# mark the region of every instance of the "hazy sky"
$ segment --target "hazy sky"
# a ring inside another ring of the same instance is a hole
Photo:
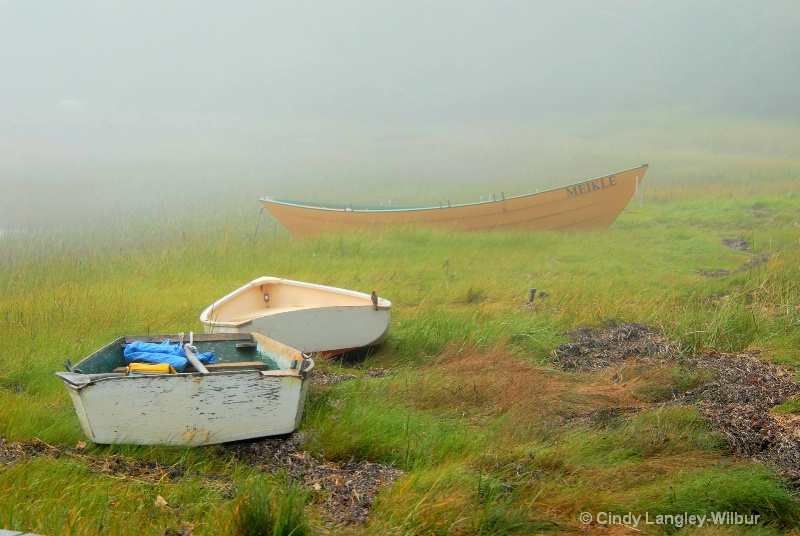
[[[672,105],[684,103],[745,113],[799,113],[800,11],[793,0],[714,1],[576,0],[541,1],[365,0],[312,1],[96,0],[0,0],[0,71],[3,77],[0,111],[6,119],[15,114],[45,114],[90,109],[99,114],[153,118],[163,114],[217,114],[254,117],[339,118],[350,120],[491,121],[523,120],[543,113]]]
[[[652,111],[668,118],[674,109],[699,124],[704,114],[800,119],[800,11],[795,0],[286,0],[0,0],[0,222],[48,218],[56,223],[97,208],[119,211],[119,198],[131,212],[152,210],[152,193],[185,192],[214,201],[236,181],[241,206],[255,206],[258,195],[366,202],[413,192],[415,184],[438,184],[437,195],[457,196],[469,179],[501,192],[510,183],[538,189],[544,179],[574,181],[643,163],[647,147],[674,146],[682,133],[650,125],[651,144],[632,148],[614,113]],[[669,163],[651,161],[654,182]],[[67,196],[83,208],[70,211]],[[701,135],[684,143],[707,143]],[[594,151],[581,141],[592,138]]]

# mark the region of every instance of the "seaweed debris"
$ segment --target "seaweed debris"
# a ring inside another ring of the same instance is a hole
[[[697,274],[707,277],[723,277],[729,275],[748,271],[768,262],[772,255],[768,252],[764,252],[756,256],[753,256],[749,259],[741,266],[735,270],[723,269],[710,270],[700,269],[696,270]]]
[[[794,373],[787,368],[775,365],[757,357],[758,351],[729,354],[711,350],[694,360],[695,366],[713,370],[716,374],[713,380],[684,394],[684,399],[696,405],[714,430],[726,438],[735,455],[771,463],[795,486],[800,486],[800,427],[793,417],[773,414],[772,409],[800,393],[800,386],[793,381]]]
[[[697,274],[707,277],[721,277],[750,270],[768,262],[772,255],[768,252],[762,252],[760,255],[753,256],[741,266],[735,270],[723,269],[710,270],[700,269],[696,270]],[[737,236],[737,237],[721,240],[721,244],[726,247],[737,251],[752,252],[751,247],[749,242]]]
[[[311,383],[315,385],[335,385],[344,381],[356,379],[355,375],[343,373],[331,373],[315,369],[312,372],[311,379]]]
[[[316,369],[312,371],[311,383],[315,385],[335,385],[344,381],[357,379],[356,375],[345,373],[333,373]],[[378,368],[379,369],[370,368],[364,372],[363,378],[367,379],[382,378],[393,375],[394,372],[386,369]]]
[[[704,383],[675,397],[671,404],[693,404],[708,422],[712,430],[725,438],[732,453],[740,458],[751,459],[771,464],[793,487],[800,488],[800,416],[775,414],[772,410],[776,406],[800,395],[800,386],[794,380],[794,371],[760,358],[758,349],[731,354],[708,348],[704,353],[681,360],[681,367],[704,369],[713,372]],[[680,356],[678,345],[669,341],[657,330],[638,324],[621,324],[609,328],[596,330],[580,329],[570,332],[574,342],[559,346],[555,351],[554,362],[564,370],[575,372],[595,372],[631,360],[641,364],[657,367],[677,363]],[[637,412],[644,408],[613,408],[578,416],[564,422],[586,421],[599,422]]]
[[[268,438],[260,441],[229,444],[219,446],[222,453],[265,472],[276,474],[284,472],[291,478],[323,495],[324,516],[333,524],[362,524],[367,521],[372,504],[381,487],[397,479],[403,472],[388,465],[362,461],[333,462],[319,461],[301,448],[302,438],[296,433],[286,437]],[[122,479],[128,479],[153,484],[198,474],[203,477],[207,486],[219,488],[222,498],[231,499],[236,496],[237,487],[234,478],[225,475],[190,472],[178,465],[166,465],[157,461],[131,459],[118,454],[107,456],[82,454],[86,444],[82,441],[76,447],[50,445],[38,439],[10,442],[0,434],[0,465],[11,466],[32,458],[60,459],[64,457],[77,460],[85,464],[91,471]]]
[[[256,467],[261,471],[274,474],[283,472],[292,479],[300,482],[317,492],[321,492],[325,498],[322,502],[325,515],[334,524],[362,524],[367,521],[372,504],[380,488],[394,481],[402,474],[400,470],[384,464],[353,460],[342,462],[319,461],[301,447],[303,440],[301,434],[293,434],[286,438],[267,438],[260,441],[226,445],[221,448],[233,455],[245,464]]]
[[[85,464],[91,471],[119,478],[133,479],[149,483],[158,483],[171,478],[186,476],[186,471],[178,465],[165,465],[155,461],[133,460],[118,454],[107,456],[87,455],[82,453],[86,443],[81,442],[75,447],[63,445],[54,446],[38,439],[27,440],[9,443],[4,436],[0,436],[0,464],[11,466],[27,459],[38,457],[52,459],[66,457],[78,460]]]
[[[633,323],[623,323],[607,328],[595,330],[580,328],[560,335],[572,336],[573,342],[558,346],[554,352],[554,363],[565,371],[592,372],[604,369],[631,359],[656,364],[675,360],[679,353],[678,345],[667,340],[662,333],[645,325]]]

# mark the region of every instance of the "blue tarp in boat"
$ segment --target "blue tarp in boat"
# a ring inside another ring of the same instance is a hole
[[[184,350],[184,345],[167,340],[161,343],[152,343],[140,341],[135,341],[126,345],[124,349],[124,356],[127,363],[137,362],[157,364],[166,363],[172,366],[176,371],[181,372],[185,369],[188,363]],[[217,362],[213,352],[197,353],[196,355],[202,364],[212,364]]]

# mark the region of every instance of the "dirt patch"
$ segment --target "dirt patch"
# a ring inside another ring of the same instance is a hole
[[[722,277],[737,273],[747,271],[764,264],[771,258],[771,254],[767,252],[763,252],[753,256],[739,268],[731,270],[729,269],[721,269],[709,270],[701,269],[695,270],[697,274],[707,277]],[[751,248],[749,242],[740,237],[733,237],[735,238],[722,239],[720,243],[724,246],[737,251],[750,252]]]
[[[321,511],[324,517],[333,524],[361,524],[367,521],[372,504],[379,490],[386,484],[394,482],[403,472],[387,465],[362,461],[352,461],[335,463],[317,460],[301,448],[302,438],[300,434],[293,434],[285,438],[270,438],[260,441],[221,446],[223,451],[232,455],[237,459],[264,472],[274,473],[285,472],[289,477],[322,494]]]
[[[745,240],[740,237],[735,237],[728,239],[722,239],[721,244],[731,249],[742,251],[750,251],[750,244]]]
[[[763,252],[750,258],[740,267],[732,270],[726,269],[707,270],[703,269],[699,269],[695,271],[698,274],[707,277],[722,277],[751,270],[768,262],[771,257],[771,253],[767,252]]]
[[[640,363],[656,365],[675,361],[679,353],[678,345],[667,340],[659,331],[641,324],[625,323],[602,329],[594,330],[582,328],[560,335],[571,335],[573,342],[558,346],[554,352],[553,362],[565,371],[592,372],[611,367],[632,359]]]
[[[758,256],[750,259],[737,269],[732,270],[724,269],[708,270],[700,269],[696,270],[697,274],[707,277],[721,277],[743,272],[748,271],[759,266],[767,263],[771,257],[771,253],[763,253]]]

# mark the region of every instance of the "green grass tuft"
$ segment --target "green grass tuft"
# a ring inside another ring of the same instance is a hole
[[[308,493],[295,484],[288,483],[279,488],[273,483],[268,483],[261,479],[255,479],[254,482],[248,483],[240,498],[234,514],[234,527],[235,533],[244,536],[304,536],[312,534],[310,526],[305,517],[304,510]]]

